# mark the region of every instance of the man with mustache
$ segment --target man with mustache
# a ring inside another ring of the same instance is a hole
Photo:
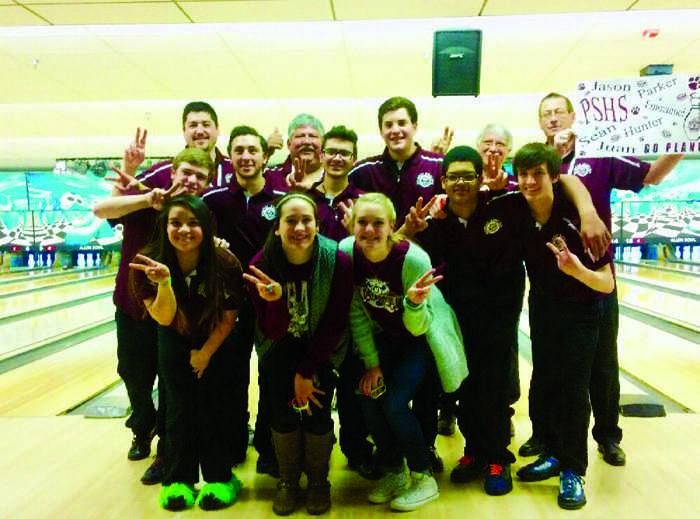
[[[286,186],[291,186],[297,189],[307,190],[323,179],[323,170],[321,162],[321,153],[324,128],[320,120],[309,114],[302,113],[294,117],[288,125],[288,136],[287,145],[289,152],[287,159],[281,164],[266,169],[264,173],[265,178],[275,187],[282,189]]]

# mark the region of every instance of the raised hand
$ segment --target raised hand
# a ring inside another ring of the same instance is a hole
[[[503,169],[499,169],[495,175],[491,178],[484,176],[483,180],[483,184],[487,186],[491,191],[495,191],[504,189],[508,184],[508,175]]]
[[[575,138],[576,136],[573,130],[569,128],[561,131],[554,135],[553,141],[553,145],[561,157],[566,156],[573,149],[575,142]]]
[[[273,133],[268,136],[267,141],[268,152],[267,153],[268,157],[272,156],[277,150],[282,149],[283,145],[283,137],[278,127],[275,127]]]
[[[145,150],[147,134],[148,132],[144,128],[142,133],[141,127],[137,127],[135,138],[133,142],[125,149],[122,167],[123,171],[128,175],[135,176],[138,166],[145,160]]]
[[[410,238],[417,233],[423,231],[428,226],[426,219],[433,207],[439,200],[438,195],[434,195],[424,207],[423,205],[423,198],[419,197],[415,205],[409,211],[402,228]]]
[[[443,276],[440,275],[433,277],[435,270],[434,268],[428,271],[419,278],[407,291],[406,296],[412,304],[419,305],[425,302],[433,285],[442,280]]]
[[[110,169],[115,172],[117,176],[104,177],[104,179],[113,182],[116,189],[122,193],[125,193],[133,190],[148,191],[149,189],[147,188],[133,176],[126,173],[112,164],[110,164]]]
[[[343,212],[342,224],[349,234],[353,234],[353,231],[351,223],[354,206],[354,199],[348,199],[348,200],[340,202],[339,206]]]
[[[436,153],[445,154],[449,148],[454,134],[454,130],[448,126],[445,126],[442,136],[434,141],[431,145],[431,151]]]
[[[304,190],[305,188],[302,184],[305,178],[306,173],[307,161],[303,160],[298,157],[293,158],[294,171],[287,176],[287,181],[289,185],[291,190]]]
[[[170,273],[167,266],[141,254],[137,254],[129,264],[130,268],[143,271],[150,281],[159,285],[169,284],[170,278]]]
[[[575,254],[571,253],[563,237],[558,236],[553,239],[553,242],[548,242],[547,246],[554,254],[556,258],[558,268],[563,272],[573,277],[584,267],[579,259]]]
[[[282,285],[272,279],[259,269],[251,265],[250,269],[253,274],[243,273],[244,279],[255,285],[261,298],[266,301],[271,302],[278,300],[282,297]]]
[[[186,191],[183,184],[179,182],[174,182],[167,191],[159,188],[152,189],[148,194],[148,199],[151,206],[158,211],[162,210],[167,201]]]

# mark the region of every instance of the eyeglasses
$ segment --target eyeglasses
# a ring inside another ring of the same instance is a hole
[[[501,142],[497,142],[490,140],[483,140],[481,143],[482,146],[488,148],[494,147],[499,150],[504,150],[508,148],[507,144]]]
[[[457,183],[461,181],[465,183],[472,183],[477,181],[479,177],[476,173],[471,173],[462,175],[451,174],[447,174],[446,177],[447,181],[451,183]]]
[[[569,113],[568,111],[561,108],[558,108],[554,110],[549,110],[541,112],[541,118],[550,118],[556,116],[556,117],[560,117]]]
[[[339,149],[327,148],[323,150],[324,154],[331,158],[337,155],[344,159],[348,159],[353,156],[353,152],[345,149]]]

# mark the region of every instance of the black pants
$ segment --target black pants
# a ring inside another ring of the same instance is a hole
[[[315,398],[324,406],[320,408],[313,403],[309,402],[311,414],[306,411],[297,411],[291,406],[295,396],[294,381],[298,364],[307,345],[307,340],[293,338],[287,335],[279,341],[263,356],[261,374],[263,389],[260,397],[265,399],[265,406],[269,414],[272,429],[280,433],[289,433],[301,428],[307,433],[314,435],[323,435],[333,430],[333,422],[331,416],[331,403],[336,384],[336,376],[329,362],[322,365],[314,376],[314,386],[322,390],[325,394],[315,393]]]
[[[602,315],[599,325],[599,334],[594,353],[589,391],[591,405],[595,421],[592,431],[594,439],[599,443],[612,440],[618,442],[622,440],[622,430],[619,426],[619,403],[620,399],[619,368],[617,349],[617,340],[619,321],[619,315],[617,295],[615,291],[603,298],[600,303]],[[536,389],[533,393],[531,382],[529,406],[529,412],[532,425],[533,435],[543,440],[542,423],[543,425],[542,408],[545,404],[540,399]]]
[[[231,407],[231,428],[232,432],[231,441],[232,463],[237,464],[245,460],[248,443],[248,431],[249,413],[248,409],[250,377],[250,363],[253,346],[253,340],[255,321],[255,314],[249,302],[239,311],[236,323],[231,333],[233,346],[232,352],[233,360],[230,376],[232,383],[232,392],[229,400]]]
[[[363,362],[350,350],[338,370],[339,376],[337,390],[337,407],[339,423],[339,443],[341,450],[348,460],[369,461],[373,451],[373,444],[368,440],[369,432],[363,417],[360,396],[356,392],[361,377],[364,372]]]
[[[616,290],[601,300],[603,313],[600,325],[599,341],[594,355],[590,387],[590,397],[594,420],[594,425],[592,431],[593,437],[599,444],[609,440],[620,442],[622,438],[622,430],[619,426],[619,411],[620,393],[617,339],[619,324],[619,314],[617,294]]]
[[[461,304],[452,304],[462,331],[469,373],[459,390],[458,424],[465,439],[465,455],[474,456],[483,462],[503,465],[514,462],[515,458],[508,448],[510,441],[510,404],[512,400],[512,377],[517,371],[517,364],[513,367],[513,353],[518,347],[518,326],[524,291],[524,272],[520,271],[514,274],[481,286],[479,293],[474,293]]]
[[[131,428],[134,434],[140,437],[147,437],[155,428],[158,434],[162,439],[164,431],[164,418],[165,410],[163,393],[164,389],[159,378],[159,399],[158,412],[154,405],[152,395],[155,380],[158,373],[158,343],[157,324],[149,317],[142,321],[135,320],[117,307],[115,314],[117,341],[117,355],[118,363],[117,372],[125,384],[132,412],[126,423],[127,427]]]
[[[228,482],[231,478],[231,410],[229,397],[232,393],[231,377],[235,346],[232,334],[222,343],[211,359],[201,378],[197,378],[190,364],[190,351],[201,349],[204,341],[185,338],[168,327],[158,326],[158,348],[161,377],[165,386],[167,407],[166,422],[167,455],[163,484],[181,483],[194,484],[198,482],[200,465],[205,482]]]
[[[532,342],[533,369],[530,392],[531,406],[534,396],[536,403],[538,436],[543,440],[550,454],[560,460],[562,471],[569,469],[584,476],[587,468],[587,439],[591,408],[589,398],[589,388],[594,357],[599,338],[599,330],[603,306],[602,301],[570,302],[552,299],[531,293],[529,299],[530,330]]]

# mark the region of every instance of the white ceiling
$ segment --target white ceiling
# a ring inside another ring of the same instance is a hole
[[[317,115],[327,127],[343,123],[361,133],[360,156],[379,151],[382,143],[377,134],[376,109],[384,98],[401,94],[414,100],[419,108],[419,140],[426,146],[446,123],[456,128],[455,142],[471,144],[478,129],[488,122],[501,121],[513,130],[518,144],[539,137],[535,111],[540,97],[550,91],[571,92],[578,80],[637,76],[648,63],[673,63],[675,73],[700,73],[700,0],[400,0],[220,0],[216,1],[0,0],[0,166],[43,164],[62,156],[118,156],[137,125],[149,128],[149,153],[170,156],[182,145],[180,118],[182,108],[188,100],[210,100],[219,114],[221,132],[225,135],[235,124],[251,124],[266,134],[278,125],[283,132],[290,118],[303,111]],[[433,31],[463,28],[483,30],[481,96],[431,98]],[[644,29],[659,29],[658,38],[644,38]]]

